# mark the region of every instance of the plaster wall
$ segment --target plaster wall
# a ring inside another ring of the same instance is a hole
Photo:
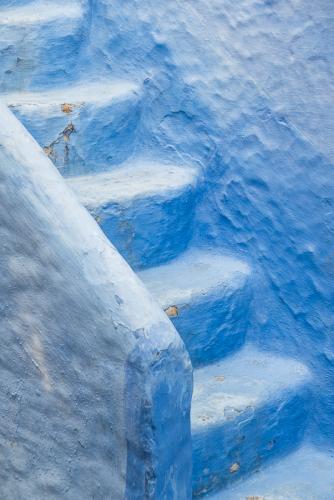
[[[222,247],[240,254],[251,261],[257,272],[254,308],[255,313],[250,322],[249,336],[262,347],[284,352],[306,361],[315,374],[316,387],[312,437],[334,440],[332,418],[334,407],[333,305],[334,301],[333,260],[334,234],[333,217],[334,203],[333,148],[333,64],[332,41],[333,7],[331,1],[321,0],[315,4],[307,0],[178,1],[159,3],[152,0],[110,1],[92,2],[91,35],[88,52],[83,52],[83,60],[93,61],[90,72],[130,77],[143,84],[146,93],[141,122],[137,132],[137,148],[153,155],[158,154],[198,163],[204,171],[202,199],[197,212],[196,244]]]

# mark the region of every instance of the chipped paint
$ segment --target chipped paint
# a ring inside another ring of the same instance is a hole
[[[64,143],[63,155],[64,157],[64,162],[67,163],[69,159],[69,155],[70,151],[68,142],[69,143],[71,135],[76,132],[76,130],[72,122],[66,125],[66,126],[62,132],[58,134],[58,137],[47,146],[44,146],[43,149],[47,156],[54,161],[56,161],[58,156],[57,145]]]
[[[229,469],[230,473],[233,474],[239,471],[240,469],[240,464],[236,462],[232,464]]]
[[[170,306],[165,309],[164,310],[169,317],[174,318],[178,316],[179,314],[179,310],[177,306],[175,305],[171,306]]]
[[[72,122],[70,122],[65,128],[60,135],[62,135],[65,141],[68,142],[69,142],[71,134],[72,134],[76,131],[74,126]]]
[[[45,154],[52,159],[55,157],[55,152],[52,146],[47,146],[43,148]]]
[[[74,104],[64,103],[61,106],[61,108],[62,112],[68,114],[72,113],[75,106]]]

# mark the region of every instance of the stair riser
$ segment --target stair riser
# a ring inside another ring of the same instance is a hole
[[[82,18],[65,18],[34,24],[22,24],[16,25],[10,24],[6,25],[0,24],[0,57],[1,61],[0,76],[0,91],[4,92],[16,90],[24,90],[51,86],[50,82],[55,85],[71,78],[74,73],[83,36],[83,27]]]
[[[169,304],[177,307],[178,315],[171,319],[186,345],[194,367],[208,364],[219,360],[241,347],[244,342],[248,324],[251,298],[251,285],[246,281],[241,289],[233,290],[219,289],[208,295],[203,295],[195,300],[180,306],[176,304]]]
[[[91,215],[95,218],[106,235],[133,268],[138,270],[154,266],[174,258],[185,249],[192,235],[193,225],[193,217],[196,201],[196,185],[189,186],[176,193],[175,192],[163,197],[156,196],[132,201],[129,205],[114,203],[95,209],[90,209]]]
[[[51,106],[31,105],[13,106],[13,111],[43,148],[64,176],[75,175],[105,170],[108,166],[122,162],[131,154],[134,145],[136,130],[140,114],[140,96],[134,92],[122,99],[118,98],[102,104],[90,103],[77,103],[65,102],[61,104]]]
[[[293,392],[286,393],[280,397],[269,402],[261,408],[255,410],[250,408],[222,426],[193,435],[193,490],[195,498],[201,496],[208,492],[224,487],[246,475],[259,469],[264,463],[280,456],[290,451],[297,446],[303,437],[308,418],[308,403],[310,396],[309,391],[306,386],[296,388]],[[239,470],[231,472],[232,464],[238,464]],[[205,407],[202,412],[205,414]]]

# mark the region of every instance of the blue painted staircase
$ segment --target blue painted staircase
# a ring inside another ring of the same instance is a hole
[[[41,88],[48,85],[51,80],[55,84],[61,83],[72,76],[76,67],[79,47],[83,34],[83,19],[84,15],[83,2],[79,0],[65,0],[58,2],[53,0],[46,2],[42,0],[2,0],[0,6],[0,57],[1,61],[0,88],[6,91],[36,87]]]
[[[268,352],[259,351],[246,336],[252,304],[252,270],[250,264],[216,249],[198,248],[191,242],[198,194],[202,180],[202,171],[195,165],[164,160],[157,154],[155,158],[135,154],[136,130],[140,119],[142,103],[142,89],[131,82],[71,81],[73,61],[82,13],[81,2],[73,2],[64,25],[64,9],[55,3],[51,11],[36,10],[36,2],[29,2],[21,7],[7,6],[0,20],[0,52],[6,55],[6,70],[1,80],[2,98],[21,120],[67,180],[68,184],[91,213],[106,235],[137,272],[176,327],[188,348],[194,367],[194,390],[192,406],[193,466],[193,496],[200,497],[216,492],[214,498],[267,498],[288,469],[291,476],[286,496],[270,496],[270,498],[301,499],[311,498],[328,499],[334,496],[308,496],[308,491],[291,472],[289,461],[297,467],[304,459],[303,449],[293,452],[302,441],[308,418],[308,406],[311,376],[307,368],[300,362]],[[43,47],[38,47],[38,60],[25,59],[20,32],[33,38],[43,31],[58,48],[55,54],[64,53],[61,61],[51,54],[58,63],[52,68],[46,58]],[[334,459],[319,457],[319,463],[332,464]],[[310,464],[314,452],[307,448],[306,461]],[[50,89],[47,83],[52,77],[57,88]],[[333,491],[333,482],[326,471],[325,479],[331,482]],[[266,463],[272,465],[259,474]],[[310,476],[315,470],[310,466]]]

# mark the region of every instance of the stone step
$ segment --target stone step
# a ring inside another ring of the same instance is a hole
[[[196,187],[198,179],[198,170],[192,167],[172,165],[137,159],[133,161],[126,162],[110,172],[67,179],[69,184],[82,203],[90,212],[100,225],[105,234],[134,268],[139,269],[155,265],[172,258],[184,250],[192,234],[193,214],[196,201]]]
[[[219,492],[207,498],[211,500],[333,500],[334,496],[334,452],[324,451],[315,447],[305,444],[298,450],[274,464],[256,473],[249,478],[237,485],[234,485],[223,492]]]
[[[247,328],[249,307],[251,298],[250,276],[251,272],[248,264],[240,260],[215,251],[205,250],[190,250],[171,262],[155,268],[144,271],[138,274],[148,288],[168,314],[185,342],[194,366],[209,363],[222,358],[238,348],[243,344]]]
[[[48,87],[51,80],[54,85],[70,78],[76,65],[81,44],[83,40],[84,30],[85,2],[78,0],[65,0],[61,2],[37,0],[26,2],[18,2],[12,3],[7,0],[0,8],[0,58],[1,62],[0,75],[0,91],[21,90],[44,86]]]
[[[308,369],[298,361],[258,351],[253,346],[247,346],[241,351],[221,362],[194,371],[194,390],[192,406],[193,466],[193,488],[195,497],[226,486],[241,477],[259,469],[265,462],[290,451],[293,446],[297,446],[303,436],[308,416],[309,387],[311,379]]]
[[[42,92],[20,92],[3,95],[2,98],[13,110],[16,115],[54,162],[64,176],[75,175],[104,169],[114,163],[119,163],[126,159],[132,150],[136,128],[140,111],[140,93],[138,88],[135,84],[125,81],[112,82],[108,81],[101,81],[76,84],[68,87]]]

